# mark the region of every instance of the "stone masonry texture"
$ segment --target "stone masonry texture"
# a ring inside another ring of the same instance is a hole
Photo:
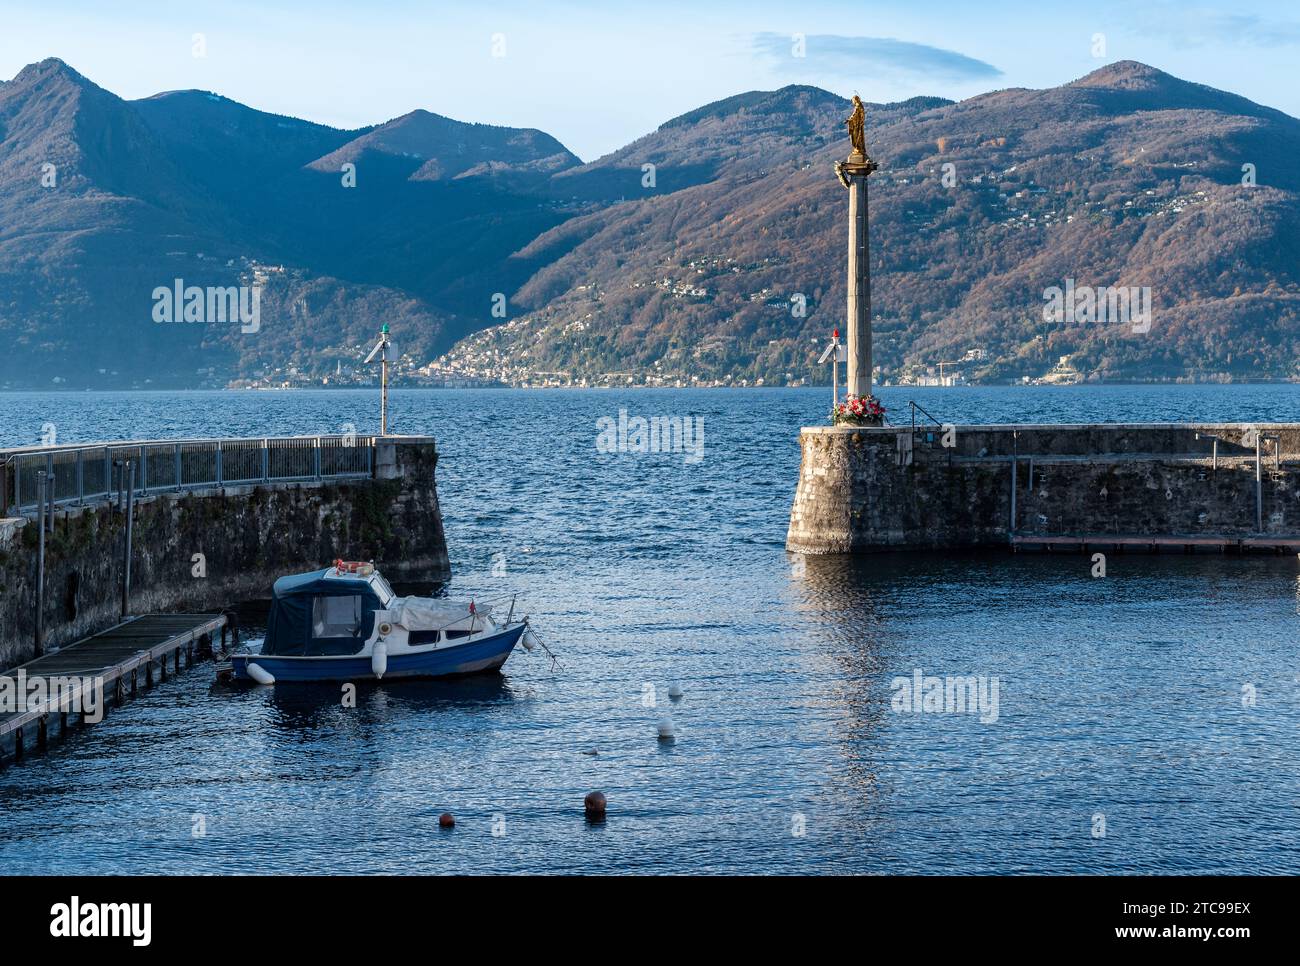
[[[801,431],[802,462],[787,536],[787,550],[811,554],[1005,546],[1016,536],[1300,537],[1300,424],[1132,424],[1023,426],[813,427]],[[1256,527],[1255,431],[1261,435],[1261,528]],[[1218,469],[1212,465],[1214,437],[1218,438]],[[1014,479],[1015,517],[1011,518]]]
[[[137,500],[133,536],[131,611],[135,613],[219,610],[236,601],[269,597],[271,585],[278,576],[326,566],[337,558],[372,560],[389,578],[446,581],[450,569],[435,479],[437,452],[432,438],[397,438],[377,442],[374,479],[261,484],[146,496]],[[45,620],[47,649],[56,647],[113,625],[119,618],[124,515],[107,503],[56,509],[54,535],[47,535]],[[11,667],[33,657],[37,532],[33,519],[0,519],[0,669]],[[206,577],[193,577],[194,554],[205,555]]]

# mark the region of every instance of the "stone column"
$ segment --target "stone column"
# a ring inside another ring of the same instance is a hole
[[[847,161],[837,164],[836,171],[841,181],[849,191],[849,234],[846,325],[847,331],[848,377],[847,391],[852,395],[871,396],[873,370],[870,301],[868,207],[867,177],[878,166],[867,157],[855,152]]]

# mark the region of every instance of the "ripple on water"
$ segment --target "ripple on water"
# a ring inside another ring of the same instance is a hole
[[[351,709],[334,686],[238,690],[214,687],[207,666],[168,680],[53,752],[0,770],[0,867],[9,872],[1048,872],[1295,872],[1300,866],[1293,756],[1300,706],[1294,663],[1300,588],[1295,558],[1125,557],[1104,581],[1091,579],[1085,557],[963,554],[799,559],[781,549],[799,461],[797,427],[825,417],[826,390],[743,393],[722,391],[607,392],[397,391],[391,396],[395,429],[440,439],[439,480],[457,595],[490,596],[519,588],[527,611],[560,660],[517,652],[498,678],[362,686]],[[344,420],[372,430],[373,393],[0,394],[3,443],[32,442],[51,420],[65,442],[127,436],[334,432]],[[882,391],[894,413],[913,397],[941,418],[1011,421],[1222,418],[1276,420],[1296,410],[1293,386]],[[705,458],[596,453],[596,420],[623,407],[635,414],[705,416]],[[998,717],[894,711],[894,678],[923,674],[998,677]],[[610,797],[607,822],[586,823],[581,799],[597,787]],[[661,744],[656,723],[671,718],[677,740]],[[442,810],[457,815],[454,833],[436,829]],[[1092,837],[1095,815],[1105,816],[1106,837]]]

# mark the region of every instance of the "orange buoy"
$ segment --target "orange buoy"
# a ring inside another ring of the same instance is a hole
[[[452,814],[448,812],[445,812],[440,815],[438,822],[440,827],[448,829],[454,827],[456,823]]]

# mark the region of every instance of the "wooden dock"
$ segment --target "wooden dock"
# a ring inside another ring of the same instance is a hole
[[[102,688],[100,709],[106,711],[109,701],[120,707],[128,693],[134,698],[141,683],[151,687],[156,670],[159,680],[166,680],[170,660],[174,673],[181,671],[183,654],[188,667],[195,659],[195,644],[224,629],[228,620],[224,614],[172,615],[154,614],[132,617],[103,632],[58,649],[0,675],[0,693],[17,694],[21,681],[73,682],[39,706],[18,710],[0,707],[0,764],[11,754],[16,760],[24,757],[26,738],[33,736],[37,748],[43,750],[48,744],[50,718],[57,715],[61,735],[66,733],[71,715],[77,724],[89,723],[76,711],[82,694],[92,688]]]
[[[1055,535],[1014,534],[1010,539],[1013,550],[1041,551],[1050,552],[1058,550],[1080,552],[1091,550],[1106,550],[1154,553],[1200,552],[1243,553],[1257,552],[1290,553],[1300,552],[1300,536],[1160,535],[1107,535],[1103,534]]]

